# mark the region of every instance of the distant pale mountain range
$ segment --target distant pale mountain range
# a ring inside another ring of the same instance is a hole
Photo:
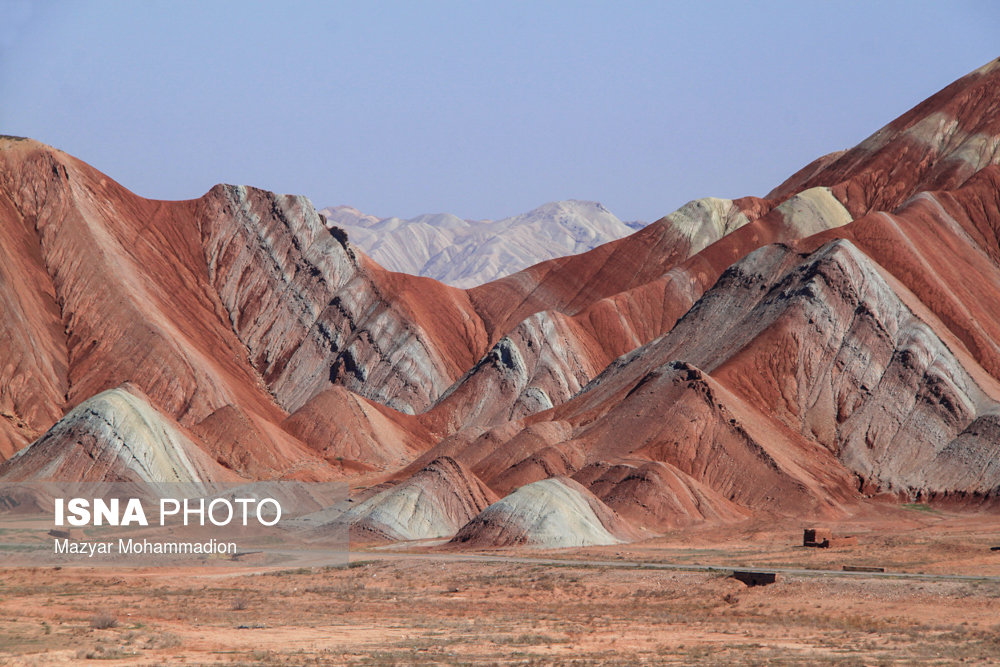
[[[466,288],[485,283],[548,259],[584,252],[604,243],[624,237],[645,226],[646,222],[623,222],[598,202],[568,200],[545,204],[527,213],[498,220],[467,220],[448,213],[422,215],[409,219],[394,217],[380,219],[348,206],[329,207],[321,210],[329,224],[346,229],[351,241],[381,265],[391,270],[430,277],[454,286]]]

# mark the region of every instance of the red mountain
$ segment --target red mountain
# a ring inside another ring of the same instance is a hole
[[[31,140],[0,138],[0,353],[0,456],[0,477],[154,478],[182,472],[193,477],[352,479],[359,485],[383,483],[358,515],[385,536],[420,533],[419,517],[435,516],[435,535],[468,509],[552,477],[560,483],[533,487],[485,509],[461,530],[461,543],[576,542],[530,521],[579,522],[581,533],[615,541],[692,522],[735,520],[756,512],[832,517],[876,494],[991,502],[1000,492],[1000,108],[1000,61],[994,61],[941,91],[850,150],[818,159],[762,199],[698,200],[628,237],[574,256],[552,260],[468,291],[384,270],[353,247],[341,229],[327,230],[308,200],[244,187],[217,186],[197,201],[165,202],[141,199],[78,160]],[[146,452],[142,467],[121,455],[123,441]],[[160,438],[136,426],[153,420]]]

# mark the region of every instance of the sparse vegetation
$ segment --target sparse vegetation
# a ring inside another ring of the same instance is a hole
[[[0,629],[0,660],[47,650],[63,652],[61,660],[116,660],[124,664],[320,665],[325,664],[387,665],[472,664],[579,665],[686,664],[842,664],[985,663],[1000,655],[1000,628],[994,612],[1000,586],[996,580],[941,581],[880,579],[866,576],[784,577],[774,586],[750,589],[726,576],[727,572],[686,572],[588,565],[400,560],[368,560],[335,567],[309,567],[237,577],[111,574],[67,568],[8,571],[0,579],[0,615],[21,619]],[[983,532],[979,525],[967,535],[914,533],[872,536],[867,552],[806,553],[789,538],[781,547],[772,535],[734,549],[689,547],[683,539],[636,549],[649,560],[671,560],[689,552],[692,559],[715,561],[731,551],[746,563],[837,563],[852,553],[860,560],[881,560],[891,552],[899,562],[934,572],[957,555],[995,561],[969,540]],[[114,610],[116,625],[92,624],[96,610]],[[977,565],[977,574],[1000,575],[1000,558],[995,565]]]
[[[916,511],[930,513],[940,513],[940,511],[933,507],[927,504],[923,503],[906,503],[901,506],[906,509]]]
[[[110,613],[105,611],[102,611],[92,616],[90,620],[90,627],[94,629],[108,629],[117,627],[119,624],[117,617]]]
[[[337,226],[332,226],[328,228],[329,232],[342,246],[346,248],[349,241],[347,230]]]

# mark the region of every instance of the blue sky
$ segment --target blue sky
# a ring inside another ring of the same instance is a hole
[[[696,197],[762,195],[820,154],[856,144],[888,121],[959,77],[1000,55],[1000,8],[993,2],[556,2],[31,2],[0,0],[0,133],[30,136],[78,156],[143,196],[171,200],[198,197],[219,181],[307,195],[319,206],[347,203],[380,217],[446,211],[466,217],[497,218],[525,211],[547,201],[570,198],[599,200],[623,219],[653,220]]]

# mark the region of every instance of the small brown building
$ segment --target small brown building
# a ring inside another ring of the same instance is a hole
[[[856,536],[850,536],[834,537],[832,532],[828,529],[814,529],[804,529],[803,542],[803,546],[807,547],[824,548],[850,546],[856,546],[858,541]]]
[[[803,541],[803,546],[808,547],[828,548],[833,538],[832,531],[825,529],[817,529],[813,528],[804,530]]]

